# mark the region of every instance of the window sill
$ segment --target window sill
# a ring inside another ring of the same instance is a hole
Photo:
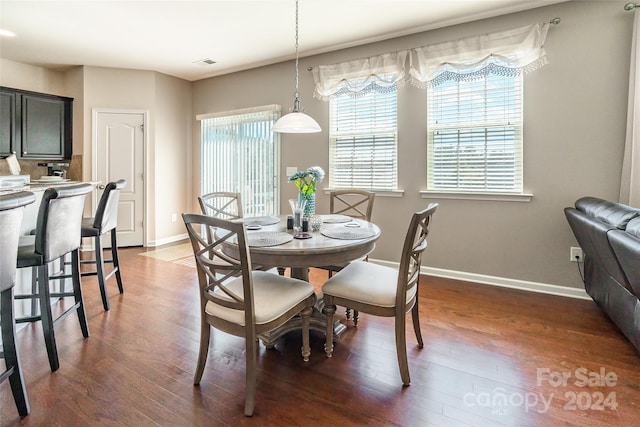
[[[427,191],[419,191],[422,198],[456,199],[463,200],[501,201],[512,202],[529,202],[533,199],[533,194],[528,194],[524,193],[520,194],[492,193],[482,193],[460,192],[449,192]]]
[[[367,188],[367,191],[371,191],[375,193],[377,198],[379,196],[382,197],[403,197],[404,193],[404,190],[368,190]],[[328,188],[324,188],[323,193],[328,195],[334,189]]]

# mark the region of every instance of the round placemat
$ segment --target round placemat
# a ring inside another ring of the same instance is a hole
[[[375,231],[369,228],[354,228],[332,227],[332,228],[321,229],[321,234],[327,237],[337,239],[351,240],[362,239],[371,237],[375,236]]]
[[[339,214],[329,214],[327,215],[320,215],[323,223],[343,223],[348,222],[352,220],[352,218],[348,216]]]
[[[242,222],[248,225],[259,225],[263,226],[276,224],[281,220],[275,216],[258,216],[256,217],[247,217],[242,219]]]
[[[259,232],[252,232],[247,234],[247,237],[249,246],[258,247],[276,246],[279,245],[284,244],[293,240],[293,236],[285,232],[269,231],[261,231]]]

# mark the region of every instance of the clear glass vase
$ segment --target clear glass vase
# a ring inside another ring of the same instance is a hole
[[[302,222],[304,214],[304,210],[306,205],[306,200],[298,198],[299,199],[289,199],[290,206],[292,210],[294,221],[293,227],[295,231],[300,231],[302,228]]]

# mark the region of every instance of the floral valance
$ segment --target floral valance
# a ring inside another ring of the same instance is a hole
[[[405,67],[408,51],[404,50],[372,57],[359,59],[331,65],[322,65],[314,68],[313,73],[315,84],[314,97],[327,101],[333,96],[346,93],[354,94],[363,93],[375,87],[376,89],[393,87],[399,82],[405,81]]]
[[[374,89],[378,90],[392,87],[405,81],[406,57],[410,58],[409,80],[416,86],[423,88],[436,85],[447,80],[469,80],[483,75],[488,72],[504,75],[517,75],[531,72],[548,63],[544,44],[550,23],[538,23],[532,25],[505,31],[487,34],[405,50],[331,65],[321,65],[313,69],[315,85],[314,97],[325,101],[336,95],[345,94],[358,95]]]
[[[534,70],[548,63],[543,45],[549,28],[549,23],[539,23],[520,28],[473,37],[416,48],[411,50],[410,59],[410,78],[412,83],[419,87],[432,86],[447,80],[468,80],[483,75],[488,71],[496,74],[511,75],[523,74]]]

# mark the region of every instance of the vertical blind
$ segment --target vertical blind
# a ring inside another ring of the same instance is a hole
[[[272,215],[279,213],[279,195],[277,191],[279,156],[279,137],[270,130],[279,116],[279,111],[261,111],[252,113],[231,115],[222,117],[205,118],[201,122],[201,193],[205,194],[216,191],[227,191],[241,193],[244,215],[249,216]]]
[[[346,94],[334,96],[330,100],[330,171],[329,175],[331,188],[356,188],[376,190],[395,190],[397,186],[397,85],[392,87],[382,88],[373,86],[367,91],[354,96]]]
[[[429,89],[428,116],[428,133],[427,188],[432,191],[474,191],[516,193],[522,192],[522,77],[518,75],[499,75],[487,73],[483,78],[471,80],[449,80]]]

